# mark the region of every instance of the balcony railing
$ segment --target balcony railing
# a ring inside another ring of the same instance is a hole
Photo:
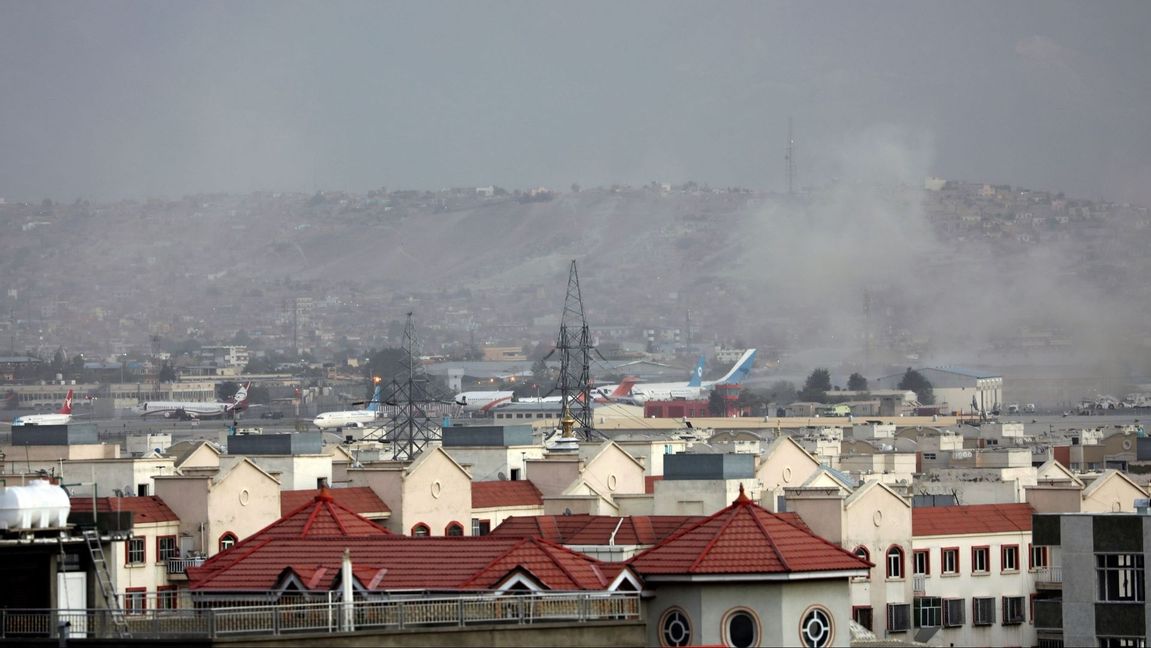
[[[612,593],[547,593],[513,594],[487,593],[474,595],[396,599],[359,600],[347,605],[338,600],[317,603],[202,609],[146,610],[115,612],[104,609],[72,610],[0,610],[0,639],[16,637],[62,637],[61,628],[67,623],[67,636],[74,638],[117,638],[125,635],[139,639],[192,637],[213,638],[237,635],[276,635],[303,632],[335,633],[368,630],[395,631],[433,626],[457,626],[575,622],[641,619],[639,594],[635,592]]]
[[[200,567],[207,559],[200,556],[196,558],[169,558],[167,561],[167,573],[170,575],[185,574],[188,567]]]
[[[1036,569],[1036,582],[1046,584],[1055,584],[1062,583],[1062,566],[1049,566]]]

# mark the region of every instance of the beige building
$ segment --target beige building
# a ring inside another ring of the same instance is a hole
[[[227,469],[185,469],[183,474],[155,477],[156,493],[180,519],[180,534],[192,538],[191,550],[210,556],[252,534],[280,517],[280,482],[250,460],[242,459]]]
[[[820,462],[791,437],[786,435],[780,435],[769,445],[755,470],[755,475],[762,490],[757,499],[766,508],[771,511],[780,511],[779,503],[784,496],[786,488],[803,484],[820,468]]]
[[[412,462],[385,461],[348,469],[349,483],[354,486],[366,486],[372,489],[392,512],[386,527],[393,533],[418,536],[470,535],[472,530],[471,491],[471,475],[440,446],[423,452]]]

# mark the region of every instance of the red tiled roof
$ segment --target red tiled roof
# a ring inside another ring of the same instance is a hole
[[[104,497],[96,498],[95,509],[97,513],[107,513],[121,511],[133,513],[133,524],[140,524],[179,521],[179,517],[169,508],[163,500],[156,496],[133,496],[131,497]],[[93,509],[93,499],[89,497],[71,497],[71,511],[91,513]]]
[[[350,510],[334,500],[329,489],[320,489],[312,500],[291,511],[266,527],[239,542],[229,549],[219,553],[198,567],[188,567],[189,580],[195,576],[204,580],[210,580],[214,574],[229,571],[276,541],[316,538],[343,546],[352,538],[366,538],[390,535],[388,531]]]
[[[535,537],[566,545],[608,545],[615,533],[614,543],[618,545],[652,545],[669,536],[684,526],[702,520],[704,516],[637,516],[621,517],[580,514],[560,516],[514,516],[507,519],[492,531],[491,535],[506,537]]]
[[[871,565],[835,545],[792,523],[786,518],[763,509],[746,497],[741,487],[740,496],[729,506],[713,515],[687,527],[631,559],[628,563],[641,575],[740,574],[770,574],[867,569]]]
[[[472,509],[481,509],[520,506],[543,506],[542,495],[536,486],[531,481],[523,480],[510,481],[506,480],[482,481],[472,483]]]
[[[542,540],[482,537],[452,537],[418,538],[391,535],[373,537],[343,538],[267,539],[262,545],[246,553],[241,560],[231,561],[226,567],[212,570],[189,569],[189,585],[191,590],[265,592],[280,586],[286,571],[294,574],[307,589],[328,590],[334,586],[345,548],[350,552],[354,575],[363,587],[375,591],[420,589],[437,591],[493,589],[514,572],[525,573],[550,590],[604,590],[625,567],[620,563],[604,563]]]
[[[1031,530],[1034,510],[1030,504],[992,504],[913,508],[912,513],[913,536],[957,535],[987,533],[999,533]]]
[[[336,503],[360,515],[389,512],[389,508],[370,487],[351,487],[349,488],[332,488],[327,491]],[[307,490],[290,490],[281,492],[281,511],[291,511],[311,502],[320,493],[320,489],[309,489]]]

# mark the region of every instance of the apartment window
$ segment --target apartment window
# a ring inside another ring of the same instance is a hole
[[[157,609],[177,609],[177,589],[173,586],[161,586],[157,588],[156,605]]]
[[[915,627],[920,628],[928,628],[941,626],[942,620],[942,602],[940,598],[936,597],[915,597],[913,600],[913,616]]]
[[[226,532],[220,536],[218,543],[219,551],[224,551],[235,545],[238,541],[237,536],[231,532]]]
[[[874,631],[873,624],[873,608],[870,606],[854,606],[852,609],[852,619],[863,627],[870,631]]]
[[[129,588],[125,590],[124,608],[127,613],[142,613],[147,607],[147,592],[146,588]]]
[[[176,536],[161,536],[157,538],[157,562],[165,562],[170,559],[179,557],[179,550]]]
[[[902,548],[898,546],[892,546],[888,551],[886,555],[886,577],[889,579],[899,579],[903,578],[904,568],[904,552]]]
[[[1001,571],[1006,572],[1019,571],[1019,549],[1018,545],[1006,545],[1001,547]]]
[[[972,547],[972,574],[987,574],[990,570],[990,554],[989,547]]]
[[[491,521],[486,519],[472,519],[472,536],[484,536],[490,534],[491,530]]]
[[[146,559],[146,542],[144,538],[138,537],[128,539],[125,546],[126,550],[126,564],[132,565],[145,563]]]
[[[945,548],[941,550],[941,574],[958,574],[959,570],[959,548]]]
[[[910,604],[887,604],[887,624],[888,632],[903,632],[908,630],[910,626],[911,610]]]
[[[1025,622],[1025,614],[1026,598],[1021,596],[1011,597],[1004,596],[1002,600],[1003,614],[1002,625],[1017,625]]]
[[[929,550],[913,550],[913,573],[916,575],[930,575],[930,554]]]
[[[1098,587],[1098,600],[1102,602],[1145,602],[1144,577],[1144,556],[1140,554],[1096,554]]]
[[[456,522],[452,522],[446,527],[445,532],[445,536],[454,537],[464,536],[464,529],[461,523]]]
[[[1030,545],[1029,558],[1029,568],[1034,569],[1046,568],[1049,564],[1048,559],[1049,555],[1047,546],[1042,546]]]
[[[965,621],[965,599],[945,599],[943,602],[943,625],[946,627],[958,627],[963,625]]]
[[[411,536],[416,537],[425,537],[430,536],[430,529],[427,525],[422,523],[419,523],[412,527],[411,532]]]
[[[925,453],[927,452],[923,453],[923,459],[927,461],[935,461],[936,459],[936,453]]]
[[[979,626],[990,625],[994,624],[996,619],[995,608],[995,599],[990,597],[973,598],[973,625]]]

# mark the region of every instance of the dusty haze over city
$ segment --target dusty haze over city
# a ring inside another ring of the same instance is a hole
[[[283,331],[283,299],[337,295],[355,326],[331,314],[326,326],[366,347],[387,342],[369,331],[401,317],[405,294],[423,293],[425,318],[446,314],[427,304],[438,299],[467,316],[438,322],[460,337],[477,330],[485,341],[504,342],[499,326],[524,326],[558,314],[568,259],[580,260],[591,325],[679,326],[688,311],[701,339],[761,346],[802,374],[817,364],[874,370],[918,363],[1078,365],[1119,385],[1151,378],[1146,318],[1151,192],[1151,40],[1151,4],[1144,2],[906,2],[568,3],[0,2],[0,249],[8,293],[1,304],[14,350],[105,349],[93,330],[123,348],[155,336],[229,339],[239,330]],[[786,196],[788,120],[795,137],[796,196]],[[494,186],[510,193],[485,200],[444,189]],[[940,192],[923,189],[929,176],[970,184]],[[43,304],[51,307],[61,324],[44,335]],[[91,328],[93,308],[110,322]],[[864,361],[864,328],[874,340]],[[874,306],[865,322],[864,290]]]

